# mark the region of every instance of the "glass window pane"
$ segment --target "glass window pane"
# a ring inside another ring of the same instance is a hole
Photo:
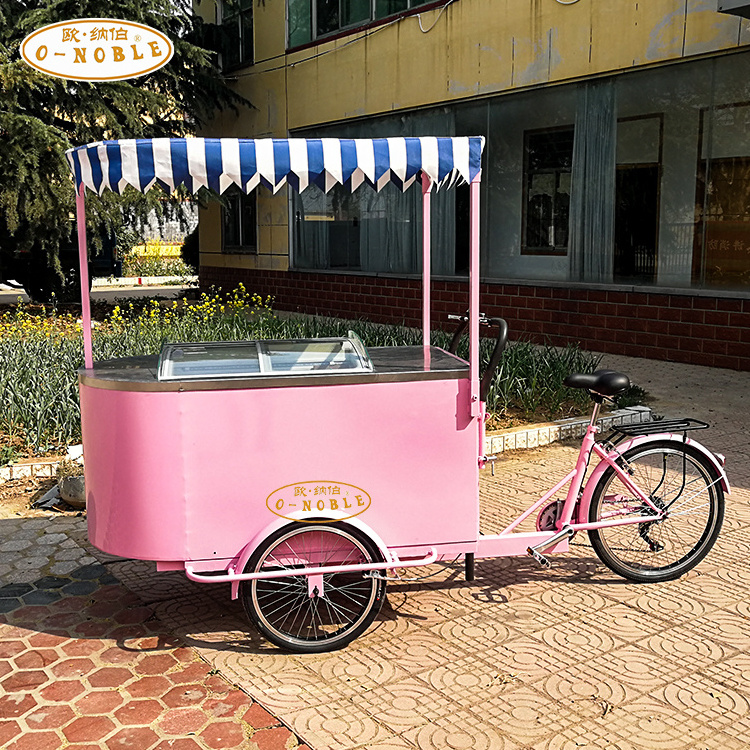
[[[256,240],[256,200],[255,193],[242,196],[242,219],[241,223],[242,243],[243,247],[253,251],[257,249]]]
[[[224,35],[223,63],[225,67],[230,67],[240,63],[240,19],[237,15],[227,19],[225,18],[222,24]]]
[[[208,343],[165,344],[160,352],[158,371],[158,380],[164,380],[223,377],[236,377],[260,374],[260,364],[256,342],[206,342]]]
[[[241,55],[242,62],[253,62],[254,58],[253,22],[252,10],[248,11],[243,11],[241,19],[241,32],[242,36]]]
[[[317,36],[328,34],[336,31],[339,27],[339,9],[338,4],[339,0],[317,0],[317,21],[316,32]]]
[[[342,0],[342,26],[347,26],[364,23],[370,20],[371,10],[371,4],[370,0]]]
[[[223,212],[224,223],[224,247],[236,247],[239,245],[240,229],[239,196],[235,195],[231,195],[226,198],[226,205]]]
[[[572,162],[573,142],[573,133],[572,129],[558,130],[529,134],[527,142],[528,164],[529,170],[534,171],[543,169],[548,170],[570,170]]]
[[[272,371],[277,373],[286,372],[296,372],[329,370],[360,370],[367,364],[360,361],[360,356],[351,341],[345,339],[334,341],[312,341],[308,340],[300,341],[284,341],[260,342],[261,349],[267,357]]]
[[[553,212],[555,189],[555,175],[551,173],[544,173],[529,176],[528,182],[527,220],[526,245],[531,248],[544,248],[552,246],[553,222]]]
[[[310,42],[312,39],[312,23],[311,0],[289,0],[288,7],[288,45],[292,47]]]
[[[381,18],[404,11],[408,9],[408,0],[376,0],[376,18]]]

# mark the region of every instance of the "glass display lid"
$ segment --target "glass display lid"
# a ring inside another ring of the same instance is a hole
[[[364,344],[352,330],[347,337],[331,338],[254,341],[179,343],[164,343],[159,356],[157,375],[158,381],[204,379],[223,379],[316,374],[355,373],[372,371],[373,366]]]

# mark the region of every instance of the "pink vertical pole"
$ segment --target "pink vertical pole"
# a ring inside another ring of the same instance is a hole
[[[470,279],[470,303],[469,307],[470,329],[470,368],[471,390],[471,417],[481,417],[479,373],[479,290],[480,274],[479,221],[479,212],[480,184],[477,180],[470,184]],[[484,447],[479,447],[481,452]]]
[[[82,183],[76,194],[76,212],[78,240],[82,311],[82,318],[84,353],[84,364],[87,369],[93,369],[92,327],[89,285],[88,260],[86,232],[84,186]]]
[[[430,317],[430,290],[431,268],[431,181],[428,175],[422,172],[422,187],[423,209],[422,215],[423,223],[422,231],[423,235],[423,317],[423,344],[425,348],[425,358],[429,357],[430,333],[431,324]]]

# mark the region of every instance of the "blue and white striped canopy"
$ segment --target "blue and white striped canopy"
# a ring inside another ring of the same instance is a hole
[[[406,190],[422,171],[435,186],[479,180],[481,173],[481,156],[484,144],[483,137],[415,137],[410,138],[358,139],[256,139],[204,138],[170,139],[166,138],[105,141],[74,148],[66,153],[78,190],[82,184],[101,195],[106,187],[119,194],[127,184],[144,193],[157,183],[170,192],[182,183],[193,193],[203,186],[222,193],[233,184],[248,193],[261,184],[275,192],[287,183],[299,192],[312,183],[326,192],[339,183],[352,191],[364,183],[379,191],[390,182]]]

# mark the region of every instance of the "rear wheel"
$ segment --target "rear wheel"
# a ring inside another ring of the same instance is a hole
[[[308,576],[298,575],[272,579],[246,581],[241,584],[240,593],[248,617],[261,634],[277,646],[297,652],[314,653],[337,649],[346,645],[366,630],[379,612],[385,593],[385,580],[379,578],[380,572],[324,573],[317,581],[309,582]],[[245,572],[261,572],[382,562],[383,558],[377,546],[358,530],[339,523],[295,523],[274,533],[254,552],[245,568]]]
[[[724,496],[718,471],[701,451],[678,441],[661,441],[633,448],[624,452],[623,456],[631,481],[665,515],[661,520],[608,527],[589,531],[590,541],[599,558],[618,575],[639,582],[654,582],[674,579],[691,569],[701,561],[713,546],[721,527],[724,509]],[[611,521],[654,515],[653,511],[645,502],[635,497],[610,466],[602,475],[592,495],[588,522]]]

